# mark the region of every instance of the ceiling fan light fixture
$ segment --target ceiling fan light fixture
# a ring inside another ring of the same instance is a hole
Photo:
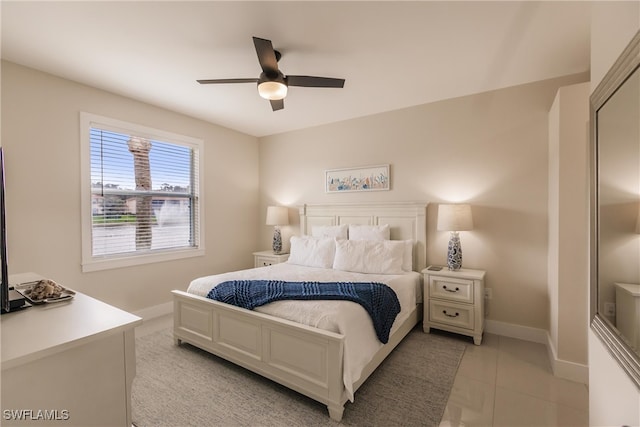
[[[265,99],[270,100],[280,100],[285,98],[287,94],[288,89],[287,85],[281,82],[277,81],[263,81],[258,84],[258,91],[260,96]]]

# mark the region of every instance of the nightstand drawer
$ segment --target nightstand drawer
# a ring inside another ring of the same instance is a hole
[[[432,298],[437,298],[460,302],[470,303],[474,303],[473,280],[461,279],[445,277],[430,276],[429,283],[429,296]]]
[[[289,258],[289,254],[275,254],[271,251],[262,251],[258,252],[254,252],[254,268],[264,267],[286,262]]]
[[[273,259],[274,258],[257,256],[255,260],[255,266],[258,267],[265,267],[273,264]]]
[[[273,265],[279,263],[272,257],[268,257],[256,256],[255,259],[255,267],[261,267]]]
[[[429,321],[435,322],[467,329],[474,330],[474,307],[466,305],[446,302],[437,300],[430,300]]]

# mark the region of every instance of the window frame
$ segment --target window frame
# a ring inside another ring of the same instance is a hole
[[[80,116],[81,190],[81,220],[82,254],[81,266],[83,272],[88,272],[134,266],[200,256],[204,256],[205,252],[204,238],[205,234],[204,207],[204,140],[161,130],[120,120],[81,111]],[[104,256],[92,256],[92,204],[90,131],[92,127],[133,135],[153,140],[160,140],[164,142],[187,146],[198,151],[198,163],[197,168],[198,178],[195,187],[195,193],[198,200],[196,216],[198,220],[198,229],[194,234],[196,246],[191,248],[167,249],[138,253],[119,254]]]

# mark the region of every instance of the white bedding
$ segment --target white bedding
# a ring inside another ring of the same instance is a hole
[[[356,303],[348,301],[297,301],[286,300],[274,302],[255,309],[260,312],[344,335],[344,366],[343,379],[348,398],[353,402],[353,385],[361,376],[363,369],[383,344],[378,340],[371,320],[366,310]],[[228,280],[248,279],[268,279],[294,281],[345,282],[378,282],[386,284],[396,293],[401,306],[401,311],[398,315],[391,330],[392,335],[422,298],[421,274],[414,272],[409,272],[399,275],[365,274],[282,263],[266,267],[244,270],[199,278],[192,281],[186,292],[205,297],[211,289],[218,284]]]

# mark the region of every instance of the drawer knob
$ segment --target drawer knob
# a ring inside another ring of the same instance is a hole
[[[459,291],[459,287],[456,287],[455,290],[448,289],[446,285],[443,285],[443,289],[448,292],[454,293]]]
[[[459,313],[457,312],[454,314],[453,315],[446,312],[448,311],[444,310],[443,309],[443,313],[445,316],[454,318],[459,316]]]

